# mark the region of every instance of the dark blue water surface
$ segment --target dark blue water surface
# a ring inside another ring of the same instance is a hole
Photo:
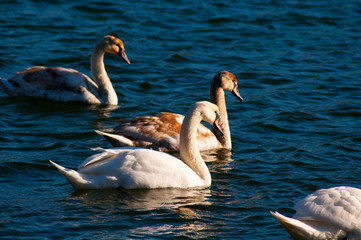
[[[294,202],[317,189],[341,185],[361,187],[360,177],[361,167],[361,3],[357,1],[315,1],[311,0],[293,1],[129,1],[1,0],[0,5],[0,77],[10,78],[16,71],[35,65],[58,66],[73,68],[90,75],[90,56],[93,45],[101,36],[111,34],[123,40],[131,65],[127,65],[115,56],[106,55],[106,68],[119,97],[119,108],[57,103],[36,99],[8,97],[4,92],[0,93],[0,239],[116,239],[129,238],[290,239],[287,233],[269,211],[275,210],[292,217]],[[195,101],[208,100],[211,77],[220,70],[228,70],[237,76],[244,102],[240,103],[230,93],[226,94],[233,146],[231,154],[223,151],[203,153],[211,161],[207,163],[212,175],[212,187],[202,190],[139,190],[126,193],[115,190],[76,191],[50,163],[49,159],[73,169],[94,152],[90,148],[111,146],[95,133],[93,129],[109,129],[124,119],[167,111],[184,114]]]

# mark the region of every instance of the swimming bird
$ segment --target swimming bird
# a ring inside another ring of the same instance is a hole
[[[105,52],[107,52],[118,55],[126,62],[130,64],[125,51],[123,43],[120,39],[112,36],[104,36],[95,44],[91,58],[91,69],[93,80],[87,76],[75,70],[58,67],[53,67],[35,66],[22,71],[17,72],[11,79],[6,79],[0,78],[0,86],[9,96],[27,96],[43,98],[55,101],[61,102],[78,101],[90,104],[103,104],[118,105],[118,99],[115,91],[105,69],[103,60]]]
[[[54,165],[76,189],[124,188],[127,189],[134,189],[141,188],[145,189],[158,188],[181,188],[208,187],[211,183],[211,176],[209,171],[199,152],[196,142],[196,138],[197,128],[201,120],[211,123],[217,128],[217,123],[219,119],[219,110],[217,106],[209,102],[204,101],[195,103],[186,114],[181,130],[180,139],[180,159],[166,153],[143,148],[130,148],[132,147],[107,149],[86,159],[82,164],[78,166],[78,171],[65,168],[51,161]]]
[[[309,195],[295,204],[296,213],[292,218],[286,217],[277,212],[271,212],[272,215],[275,216],[294,239],[361,239],[361,189],[350,187],[342,186],[325,189],[321,189]]]
[[[164,112],[155,116],[148,116],[138,117],[125,121],[114,128],[114,133],[107,133],[102,131],[96,130],[96,132],[104,137],[115,147],[125,146],[144,147],[166,152],[179,150],[179,135],[184,116],[174,113]],[[230,149],[232,148],[230,131],[226,106],[224,90],[228,90],[241,101],[243,100],[239,93],[237,81],[235,75],[227,71],[221,71],[215,75],[212,81],[210,91],[210,101],[218,106],[220,111],[220,115],[219,126],[224,134],[220,134],[215,129],[213,132],[201,124],[198,129],[197,140],[198,147],[200,151],[223,148]]]

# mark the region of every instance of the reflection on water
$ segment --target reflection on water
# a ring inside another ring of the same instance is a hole
[[[144,211],[163,208],[172,209],[176,209],[183,206],[198,204],[209,204],[208,199],[210,196],[210,189],[167,189],[122,190],[116,189],[94,190],[77,190],[72,193],[71,198],[79,200],[84,204],[96,207],[97,206],[111,205],[116,206],[123,210],[132,210],[134,209]]]
[[[87,105],[87,108],[94,111],[98,116],[106,117],[110,117],[112,112],[112,111],[116,110],[120,108],[120,106],[116,105]]]
[[[146,226],[135,228],[129,231],[136,236],[159,236],[166,236],[171,234],[175,236],[182,237],[186,236],[192,238],[207,238],[211,237],[215,235],[214,229],[212,229],[211,225],[205,223],[200,221],[195,222],[190,222],[192,223],[187,222],[182,224],[177,225],[169,224],[165,224],[153,226]]]
[[[109,221],[117,221],[116,218],[123,219],[127,216],[133,219],[137,218],[140,222],[128,230],[128,236],[135,237],[145,237],[166,236],[170,234],[177,236],[187,236],[193,238],[208,238],[214,236],[218,230],[213,226],[224,225],[224,219],[215,220],[212,211],[205,211],[206,208],[213,206],[209,200],[212,197],[210,188],[204,189],[168,189],[134,190],[113,189],[93,190],[76,190],[71,194],[70,199],[76,200],[79,204],[88,208],[92,209],[93,214],[89,219],[92,223],[100,224]],[[157,215],[162,215],[166,214],[167,218],[158,218],[156,217],[152,220],[153,224],[149,225],[141,222],[143,217],[149,216],[152,212]],[[213,221],[213,224],[207,224],[206,218]],[[215,223],[220,220],[219,224]]]
[[[92,210],[92,216],[88,217],[92,224],[101,224],[110,221],[117,221],[117,218],[124,220],[124,216],[128,216],[134,220],[134,218],[139,219],[139,224],[132,227],[129,231],[128,235],[133,237],[158,236],[173,234],[181,236],[193,236],[199,238],[211,237],[215,231],[211,226],[205,223],[202,219],[212,219],[212,212],[199,210],[211,205],[208,200],[211,196],[211,191],[208,189],[163,189],[141,190],[106,189],[100,190],[76,190],[71,194],[70,199],[76,200],[80,205],[75,207],[80,210],[82,205]],[[156,214],[168,214],[166,219],[158,218],[153,219],[154,224],[150,225],[142,223],[142,217],[150,215],[150,211]]]
[[[219,149],[215,150],[211,150],[203,151],[201,153],[202,157],[205,162],[220,162],[221,165],[222,163],[223,162],[228,162],[232,160],[231,157],[232,153],[231,150],[225,149]]]
[[[115,57],[105,57],[105,66],[119,99],[119,107],[95,106],[73,103],[67,104],[28,98],[9,97],[0,90],[0,174],[1,191],[0,235],[10,239],[35,236],[39,239],[86,239],[152,238],[162,237],[240,239],[289,239],[288,234],[270,214],[270,209],[292,214],[293,202],[317,189],[341,185],[360,186],[359,175],[361,170],[360,145],[361,88],[360,81],[360,44],[361,28],[357,28],[361,20],[359,1],[289,1],[285,4],[274,1],[201,1],[53,1],[1,1],[0,28],[0,77],[9,77],[17,71],[35,65],[71,67],[90,76],[89,62],[93,43],[103,35],[111,34],[123,38],[132,65],[125,66]],[[195,101],[209,99],[209,84],[214,74],[221,70],[229,70],[237,76],[240,94],[248,100],[241,104],[225,92],[233,147],[232,151],[210,151],[201,153],[212,175],[212,186],[208,189],[194,190],[153,190],[121,191],[115,190],[75,191],[47,160],[51,159],[66,166],[76,166],[91,154],[90,149],[98,147],[109,148],[110,144],[95,133],[94,129],[108,129],[118,124],[121,120],[168,111],[184,114]]]

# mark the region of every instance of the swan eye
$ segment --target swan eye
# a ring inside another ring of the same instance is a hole
[[[118,47],[118,51],[120,52],[124,49],[118,44],[115,45]]]

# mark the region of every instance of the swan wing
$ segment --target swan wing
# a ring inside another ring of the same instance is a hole
[[[205,186],[204,181],[190,168],[180,160],[168,154],[162,152],[139,148],[115,148],[103,150],[103,152],[92,156],[85,160],[79,167],[78,173],[90,183],[83,188],[89,188],[122,187],[127,189],[138,188],[165,188],[170,187],[183,188]]]
[[[77,101],[100,102],[96,99],[99,97],[97,84],[85,75],[75,70],[58,67],[53,68],[49,67],[36,66],[16,73],[8,82],[12,84],[13,88],[10,92],[10,95],[21,96],[31,96],[45,98],[57,101]]]
[[[91,150],[97,151],[101,151],[100,153],[96,154],[93,155],[84,160],[84,162],[79,165],[78,168],[79,170],[83,168],[87,167],[93,164],[93,165],[97,163],[106,161],[111,158],[116,156],[123,152],[127,152],[130,149],[134,149],[132,148],[121,148],[105,149],[98,147],[100,148],[95,148]]]
[[[167,112],[163,112],[155,116],[151,116],[137,117],[122,123],[114,128],[114,132],[119,135],[124,135],[144,145],[143,142],[152,142],[152,149],[158,149],[164,151],[179,151],[179,142],[180,130],[184,119],[183,115]],[[212,132],[212,131],[205,127],[204,125],[200,124],[197,130],[197,138],[199,150],[205,150],[217,148],[221,145],[219,142]]]
[[[350,187],[336,187],[328,189],[321,189],[309,195],[305,198],[297,202],[295,206],[296,213],[293,217],[303,221],[312,220],[317,220],[345,230],[349,232],[355,229],[361,230],[361,189]]]
[[[122,172],[126,172],[128,179],[121,185],[126,188],[182,188],[201,187],[205,186],[204,181],[189,167],[182,161],[166,153],[145,149],[137,149],[127,153],[126,162],[122,168]]]
[[[153,143],[153,148],[165,147],[175,151],[179,149],[179,137],[181,125],[183,120],[184,116],[177,114],[164,112],[155,116],[151,116],[137,117],[124,122],[114,128],[115,133],[117,134],[126,136],[137,141],[144,141]]]

